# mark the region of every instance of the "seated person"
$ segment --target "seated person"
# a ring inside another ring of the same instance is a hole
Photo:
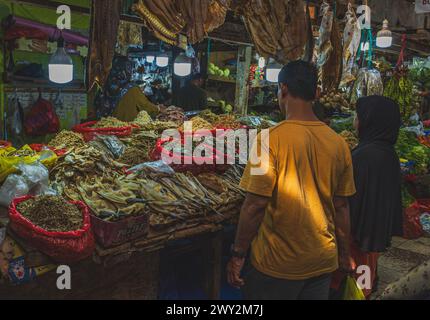
[[[200,73],[194,75],[189,83],[178,91],[175,95],[173,102],[174,105],[183,109],[186,111],[199,111],[203,110],[207,108],[207,95],[206,91],[202,89],[203,84],[204,86],[205,81],[204,77]]]
[[[160,108],[154,104],[150,102],[148,98],[144,94],[139,87],[133,87],[123,96],[114,111],[113,116],[122,121],[129,122],[134,121],[139,113],[142,111],[146,111],[150,115],[153,117],[157,115],[160,111]]]

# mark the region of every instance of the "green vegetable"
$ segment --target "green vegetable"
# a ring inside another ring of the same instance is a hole
[[[414,169],[412,173],[417,174],[426,174],[428,171],[430,163],[430,148],[423,145],[418,141],[414,133],[409,132],[401,129],[398,141],[396,145],[396,150],[400,158],[415,162]]]

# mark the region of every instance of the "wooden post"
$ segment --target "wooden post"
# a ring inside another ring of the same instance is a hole
[[[210,300],[220,300],[221,285],[222,265],[222,252],[223,236],[222,232],[217,232],[209,239],[205,255],[206,257],[206,263],[204,285],[207,295]]]
[[[251,64],[252,52],[252,47],[248,46],[240,46],[238,52],[237,72],[236,85],[236,90],[235,111],[242,115],[246,115],[248,111],[248,103],[249,91],[248,84],[249,72]]]

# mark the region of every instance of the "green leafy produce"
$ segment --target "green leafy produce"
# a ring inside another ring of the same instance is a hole
[[[415,197],[414,199],[411,194],[408,191],[405,185],[402,185],[402,190],[401,188],[402,194],[402,200],[403,208],[407,208],[411,206],[415,201]]]
[[[353,126],[354,118],[355,117],[351,117],[347,118],[335,118],[332,120],[330,125],[333,130],[340,134],[341,133],[345,131],[348,131],[353,132],[354,130]]]
[[[396,150],[400,158],[415,162],[414,170],[413,174],[423,174],[427,173],[429,168],[430,162],[430,148],[423,145],[418,141],[414,133],[409,132],[402,129],[400,133],[398,141],[396,145]]]

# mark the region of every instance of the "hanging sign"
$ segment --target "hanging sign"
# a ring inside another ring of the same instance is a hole
[[[419,14],[422,13],[430,13],[430,0],[416,0],[415,3],[415,12]]]

